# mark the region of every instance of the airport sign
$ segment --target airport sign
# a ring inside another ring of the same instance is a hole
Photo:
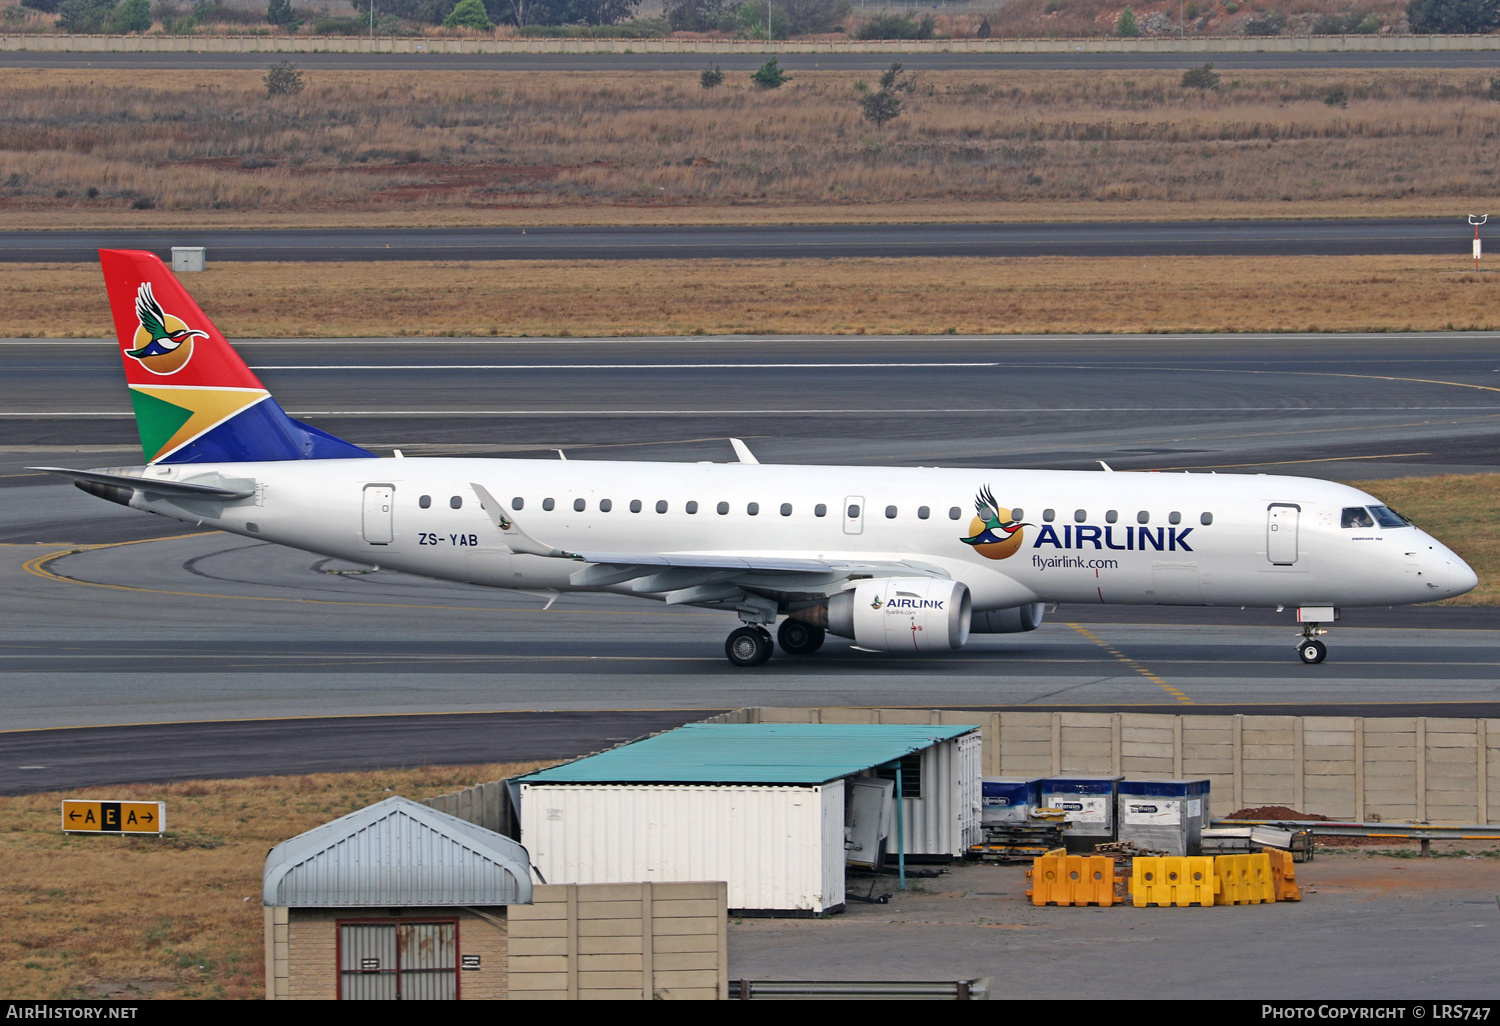
[[[63,831],[89,833],[143,833],[162,834],[165,824],[165,803],[156,801],[63,800],[61,816]]]

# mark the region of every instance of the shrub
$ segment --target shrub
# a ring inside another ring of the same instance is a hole
[[[918,21],[905,14],[881,14],[871,18],[859,26],[855,36],[860,39],[931,39],[935,31],[935,21],[932,15],[925,15]]]
[[[976,30],[976,38],[991,38],[992,30],[988,17],[984,16]]]
[[[337,16],[320,18],[311,25],[312,33],[318,35],[341,36],[363,35],[367,30],[367,22],[361,18]]]
[[[1140,35],[1140,30],[1138,20],[1132,8],[1127,5],[1118,17],[1116,25],[1116,34],[1122,37],[1136,37]]]
[[[715,63],[703,70],[700,76],[700,84],[703,89],[707,90],[715,88],[723,83],[724,76],[719,64]]]
[[[1287,20],[1286,16],[1274,11],[1270,11],[1249,20],[1245,23],[1245,30],[1248,35],[1266,37],[1279,35],[1284,28]]]
[[[484,31],[493,30],[494,24],[490,19],[481,0],[461,0],[443,21],[444,27],[451,28],[464,27]]]
[[[293,25],[295,18],[290,0],[269,0],[267,8],[266,21],[271,24],[284,27]]]
[[[1500,25],[1500,0],[1410,0],[1407,10],[1412,31],[1418,33],[1443,33],[1470,34],[1485,33]]]
[[[1500,101],[1500,74],[1491,77],[1488,87],[1488,94],[1491,100]]]
[[[132,201],[131,208],[137,210],[149,210],[155,207],[154,201],[150,197],[141,196]]]
[[[58,11],[60,4],[60,0],[21,0],[21,6],[45,13],[54,13]]]
[[[848,0],[785,0],[780,4],[786,13],[788,35],[802,35],[827,33],[837,31],[844,18],[848,16],[852,6]]]
[[[898,96],[885,88],[864,97],[860,102],[864,119],[876,125],[878,129],[901,114],[902,102]]]
[[[790,77],[779,68],[778,59],[772,55],[751,77],[752,83],[759,88],[765,90],[780,88]]]
[[[115,0],[64,0],[59,6],[60,17],[57,25],[63,31],[71,33],[102,33],[115,9]]]
[[[664,11],[672,31],[702,32],[717,28],[724,16],[724,0],[669,0]]]
[[[287,95],[295,95],[301,92],[304,87],[303,77],[295,64],[289,61],[283,61],[272,64],[265,74],[264,81],[268,96]]]
[[[1323,102],[1328,106],[1332,107],[1336,106],[1342,108],[1347,107],[1348,97],[1347,91],[1343,85],[1337,85],[1329,89],[1324,93]]]
[[[1181,87],[1211,90],[1217,89],[1220,83],[1220,75],[1213,70],[1213,63],[1207,63],[1201,67],[1189,69],[1184,72],[1181,81]]]
[[[904,74],[903,67],[899,62],[893,62],[889,68],[881,74],[879,81],[881,91],[895,92],[909,91],[916,83]]]
[[[111,14],[109,26],[114,33],[127,34],[134,32],[144,33],[150,29],[153,21],[148,0],[123,0]]]
[[[1354,27],[1353,32],[1360,34],[1374,34],[1380,32],[1381,24],[1379,18],[1372,13],[1367,15]]]

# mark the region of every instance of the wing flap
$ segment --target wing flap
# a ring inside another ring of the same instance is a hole
[[[149,495],[174,496],[186,498],[233,500],[247,498],[255,494],[255,481],[247,479],[223,482],[225,486],[216,486],[109,473],[52,467],[30,467],[25,469],[55,474],[74,480],[140,490]]]

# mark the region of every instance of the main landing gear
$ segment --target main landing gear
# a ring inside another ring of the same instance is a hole
[[[750,624],[734,630],[726,640],[725,651],[729,660],[736,666],[750,667],[762,664],[770,658],[774,649],[770,632],[762,625]],[[783,651],[791,655],[809,655],[817,651],[824,643],[826,632],[821,627],[788,618],[781,625],[776,636]]]
[[[1303,639],[1298,648],[1298,655],[1302,662],[1310,665],[1322,663],[1327,654],[1327,646],[1321,641],[1317,640],[1318,636],[1326,634],[1328,630],[1316,624],[1305,624],[1302,629]]]

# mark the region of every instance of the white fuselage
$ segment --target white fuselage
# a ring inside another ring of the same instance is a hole
[[[584,561],[511,552],[472,485],[482,485],[532,539],[567,552],[701,554],[908,562],[935,569],[968,587],[976,611],[1042,602],[1271,606],[1357,606],[1425,602],[1461,594],[1476,585],[1475,573],[1456,554],[1416,527],[1350,529],[1341,526],[1341,510],[1380,501],[1349,486],[1306,478],[1228,475],[433,458],[396,458],[150,467],[128,473],[180,481],[254,479],[256,496],[227,503],[134,498],[132,506],[307,551],[436,578],[525,590],[614,590],[641,595],[638,585],[576,583]],[[1021,543],[1005,558],[988,558],[961,539],[972,536],[976,493],[985,487],[1024,526]]]

